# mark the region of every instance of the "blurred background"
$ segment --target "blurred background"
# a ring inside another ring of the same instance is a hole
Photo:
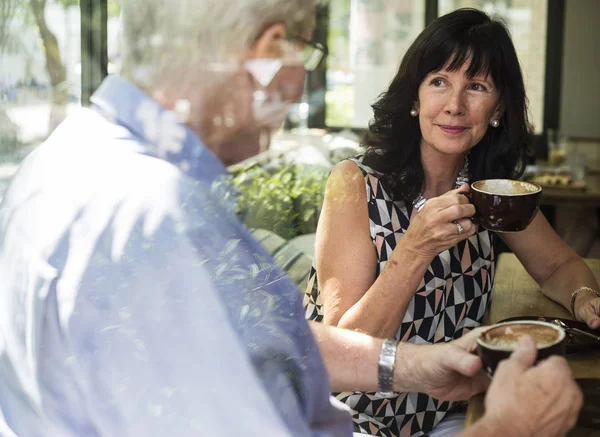
[[[302,100],[291,107],[284,128],[273,138],[270,151],[230,169],[240,190],[246,223],[252,228],[266,229],[308,254],[312,254],[312,237],[319,214],[323,188],[328,172],[337,161],[361,151],[361,139],[372,115],[371,105],[393,77],[406,50],[421,30],[438,16],[463,7],[474,7],[503,18],[511,31],[525,77],[535,146],[525,177],[536,180],[545,187],[543,210],[560,234],[583,256],[600,256],[598,213],[600,206],[600,52],[595,45],[600,39],[600,11],[597,0],[331,0],[318,10],[314,39],[328,46],[330,55],[320,68],[308,75]],[[119,8],[116,0],[1,0],[0,13],[0,197],[24,156],[44,140],[68,113],[89,103],[89,97],[105,76],[119,70]]]

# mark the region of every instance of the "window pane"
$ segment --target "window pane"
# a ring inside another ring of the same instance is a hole
[[[120,48],[120,39],[119,41],[120,33],[120,7],[117,0],[107,0],[107,47],[108,63],[107,70],[108,74],[118,73],[120,65],[120,59],[121,55]]]
[[[44,2],[27,2],[20,0],[2,0],[0,11],[0,199],[18,164],[28,152],[43,141],[65,117],[67,113],[80,105],[81,76],[80,51],[80,13],[78,0],[48,0]],[[47,28],[46,32],[38,31]]]
[[[384,91],[395,74],[402,58],[407,49],[424,27],[425,7],[425,0],[331,0],[330,5],[329,49],[330,53],[328,58],[326,104],[327,104],[326,125],[333,126],[366,127],[372,115],[371,106],[379,94]]]
[[[536,133],[541,133],[543,129],[543,119],[545,72],[545,64],[547,17],[547,0],[439,0],[439,15],[444,15],[458,8],[471,7],[479,9],[491,14],[496,14],[504,19],[511,33],[524,76],[525,84],[529,101],[530,122],[534,125]]]

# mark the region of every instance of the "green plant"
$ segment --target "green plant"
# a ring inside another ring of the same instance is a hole
[[[233,182],[240,194],[238,201],[241,218],[249,228],[259,228],[271,230],[285,239],[289,239],[302,234],[315,232],[316,226],[322,203],[325,184],[328,173],[322,169],[296,165],[277,165],[270,167],[262,167],[256,164],[236,171],[234,175]]]
[[[296,178],[292,192],[292,196],[295,201],[295,208],[298,214],[297,219],[298,234],[301,235],[315,232],[323,202],[324,192],[326,182],[329,172],[318,167],[300,166],[296,166]]]

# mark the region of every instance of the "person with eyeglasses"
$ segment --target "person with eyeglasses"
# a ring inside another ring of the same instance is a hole
[[[305,321],[300,292],[235,216],[236,193],[230,186],[226,168],[268,146],[269,131],[283,121],[286,107],[300,95],[306,71],[321,62],[326,50],[308,43],[316,5],[309,0],[122,0],[123,65],[119,75],[108,77],[91,98],[91,106],[69,116],[53,134],[24,160],[0,206],[0,435],[8,437],[287,436],[349,437],[352,433],[350,413],[329,394],[333,390],[423,391],[442,399],[465,399],[489,386],[478,357],[471,353],[478,331],[440,347],[403,344]],[[557,359],[542,369],[532,367],[536,348],[526,341],[510,360],[501,365],[488,397],[489,413],[463,436],[534,436],[534,421],[559,430],[567,430],[582,399],[563,360]],[[537,399],[559,387],[567,404],[550,405]]]

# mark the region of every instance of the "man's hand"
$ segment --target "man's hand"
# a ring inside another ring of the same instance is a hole
[[[403,343],[399,343],[394,382],[398,385],[398,391],[412,391],[423,392],[441,400],[464,400],[485,390],[489,384],[489,378],[482,371],[482,363],[478,356],[471,353],[475,350],[476,338],[481,334],[482,328],[477,329],[450,343],[433,345],[419,346]]]
[[[555,356],[549,358],[532,367],[537,355],[536,347],[533,339],[525,336],[510,358],[501,362],[494,374],[494,378],[486,397],[486,414],[482,420],[493,422],[498,427],[504,429],[503,436],[534,437],[553,437],[564,436],[574,426],[583,403],[583,395],[575,383],[570,369],[564,358]]]

